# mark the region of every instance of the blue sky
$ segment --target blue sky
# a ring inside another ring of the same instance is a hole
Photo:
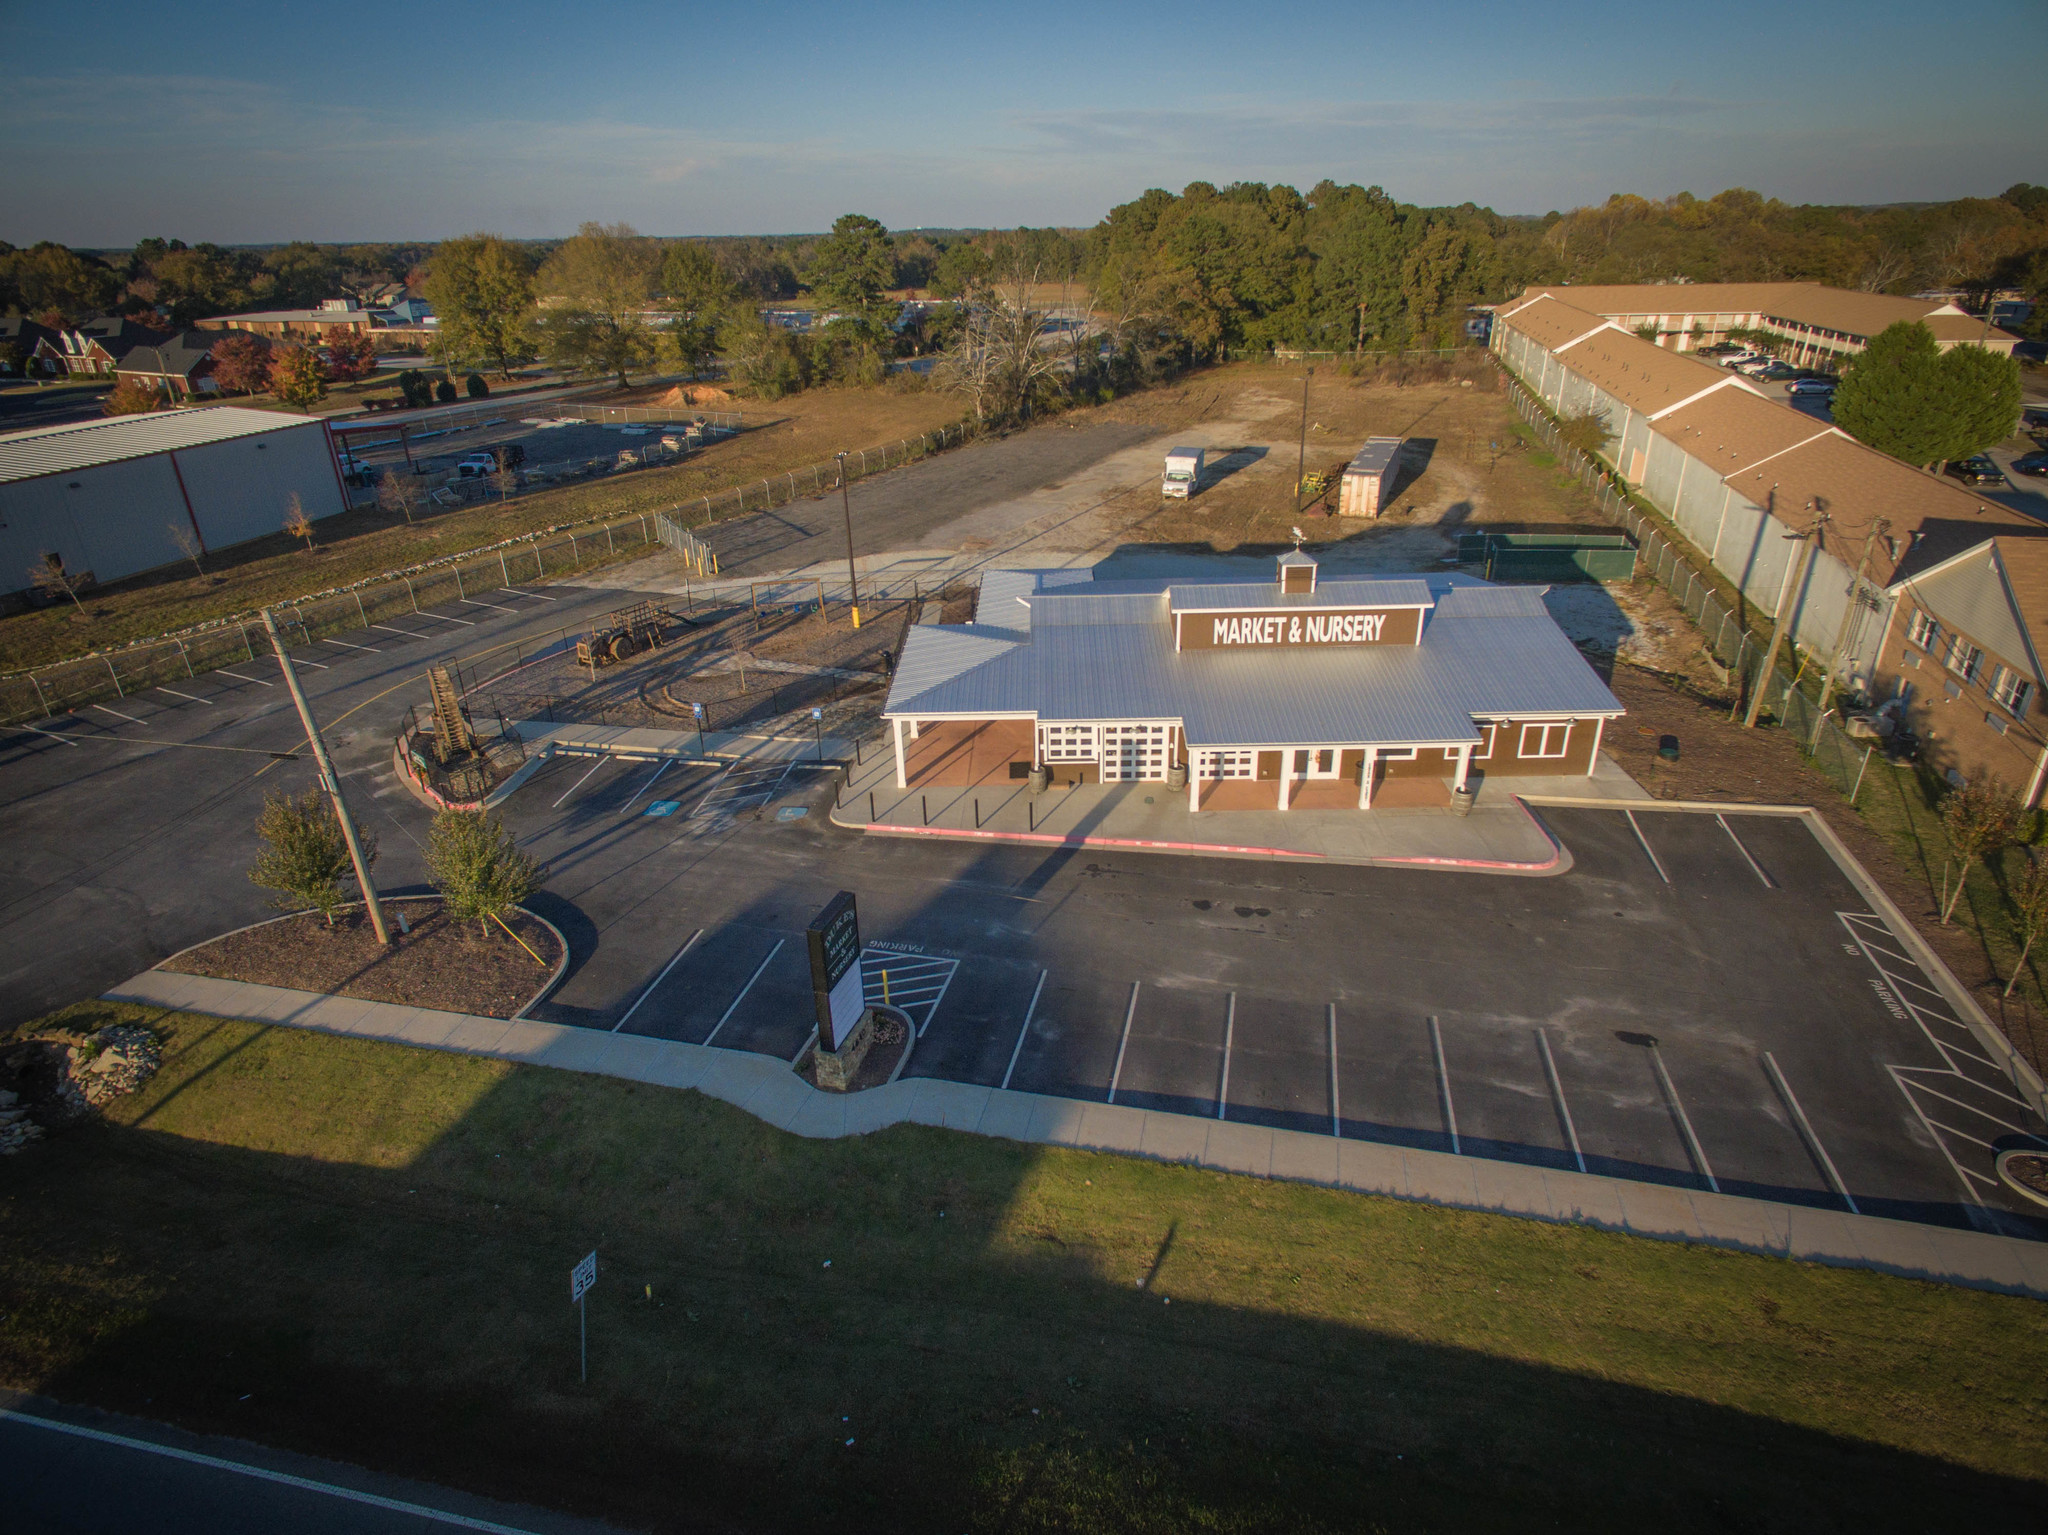
[[[1193,180],[1378,183],[1401,200],[1541,213],[1631,191],[1654,197],[1743,185],[1792,201],[1867,202],[1994,194],[2017,180],[2048,182],[2048,10],[2037,0],[1734,4],[1230,3],[962,6],[435,3],[384,9],[296,0],[71,4],[0,0],[0,239],[124,246],[145,235],[237,242],[432,239],[482,228],[519,236],[566,235],[583,219],[620,220],[662,235],[816,231],[847,210],[873,214],[892,227],[1092,223],[1116,202]]]

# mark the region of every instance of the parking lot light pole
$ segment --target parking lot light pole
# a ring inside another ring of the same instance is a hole
[[[342,788],[294,671],[284,641],[269,607],[261,614],[279,661],[282,674],[299,715],[321,776],[323,786],[328,791],[361,889],[377,942],[388,947],[390,940],[383,913]]]
[[[1302,488],[1305,472],[1305,446],[1310,388],[1315,369],[1310,364],[1305,371],[1303,391],[1303,399],[1298,450],[1297,477],[1292,507],[1292,515],[1298,516],[1300,512]]]
[[[845,461],[848,453],[841,451],[836,456],[839,467],[839,475],[846,534],[849,571],[850,604],[853,628],[858,629],[861,623],[858,600],[857,580],[850,512],[850,502]]]

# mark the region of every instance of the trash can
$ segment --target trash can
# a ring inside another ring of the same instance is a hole
[[[1183,764],[1173,764],[1167,769],[1166,788],[1170,791],[1185,791],[1187,784],[1187,766]]]
[[[1035,795],[1043,793],[1048,789],[1050,781],[1050,768],[1041,764],[1031,769],[1028,781],[1030,792]]]

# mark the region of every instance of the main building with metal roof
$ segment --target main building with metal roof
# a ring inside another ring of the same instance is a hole
[[[1272,582],[1095,581],[1083,570],[1005,570],[986,574],[971,624],[912,627],[883,714],[892,724],[899,787],[980,781],[999,763],[1010,777],[1065,782],[1188,782],[1191,809],[1335,807],[1450,803],[1475,768],[1509,775],[1592,773],[1604,722],[1624,709],[1546,612],[1540,587],[1498,587],[1452,575],[1320,579],[1316,561],[1298,552],[1282,556]]]

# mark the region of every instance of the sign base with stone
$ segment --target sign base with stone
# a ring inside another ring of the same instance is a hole
[[[821,1046],[814,1051],[813,1062],[817,1086],[825,1090],[843,1092],[849,1091],[875,1039],[875,1009],[866,1008],[838,1051],[828,1051]]]

